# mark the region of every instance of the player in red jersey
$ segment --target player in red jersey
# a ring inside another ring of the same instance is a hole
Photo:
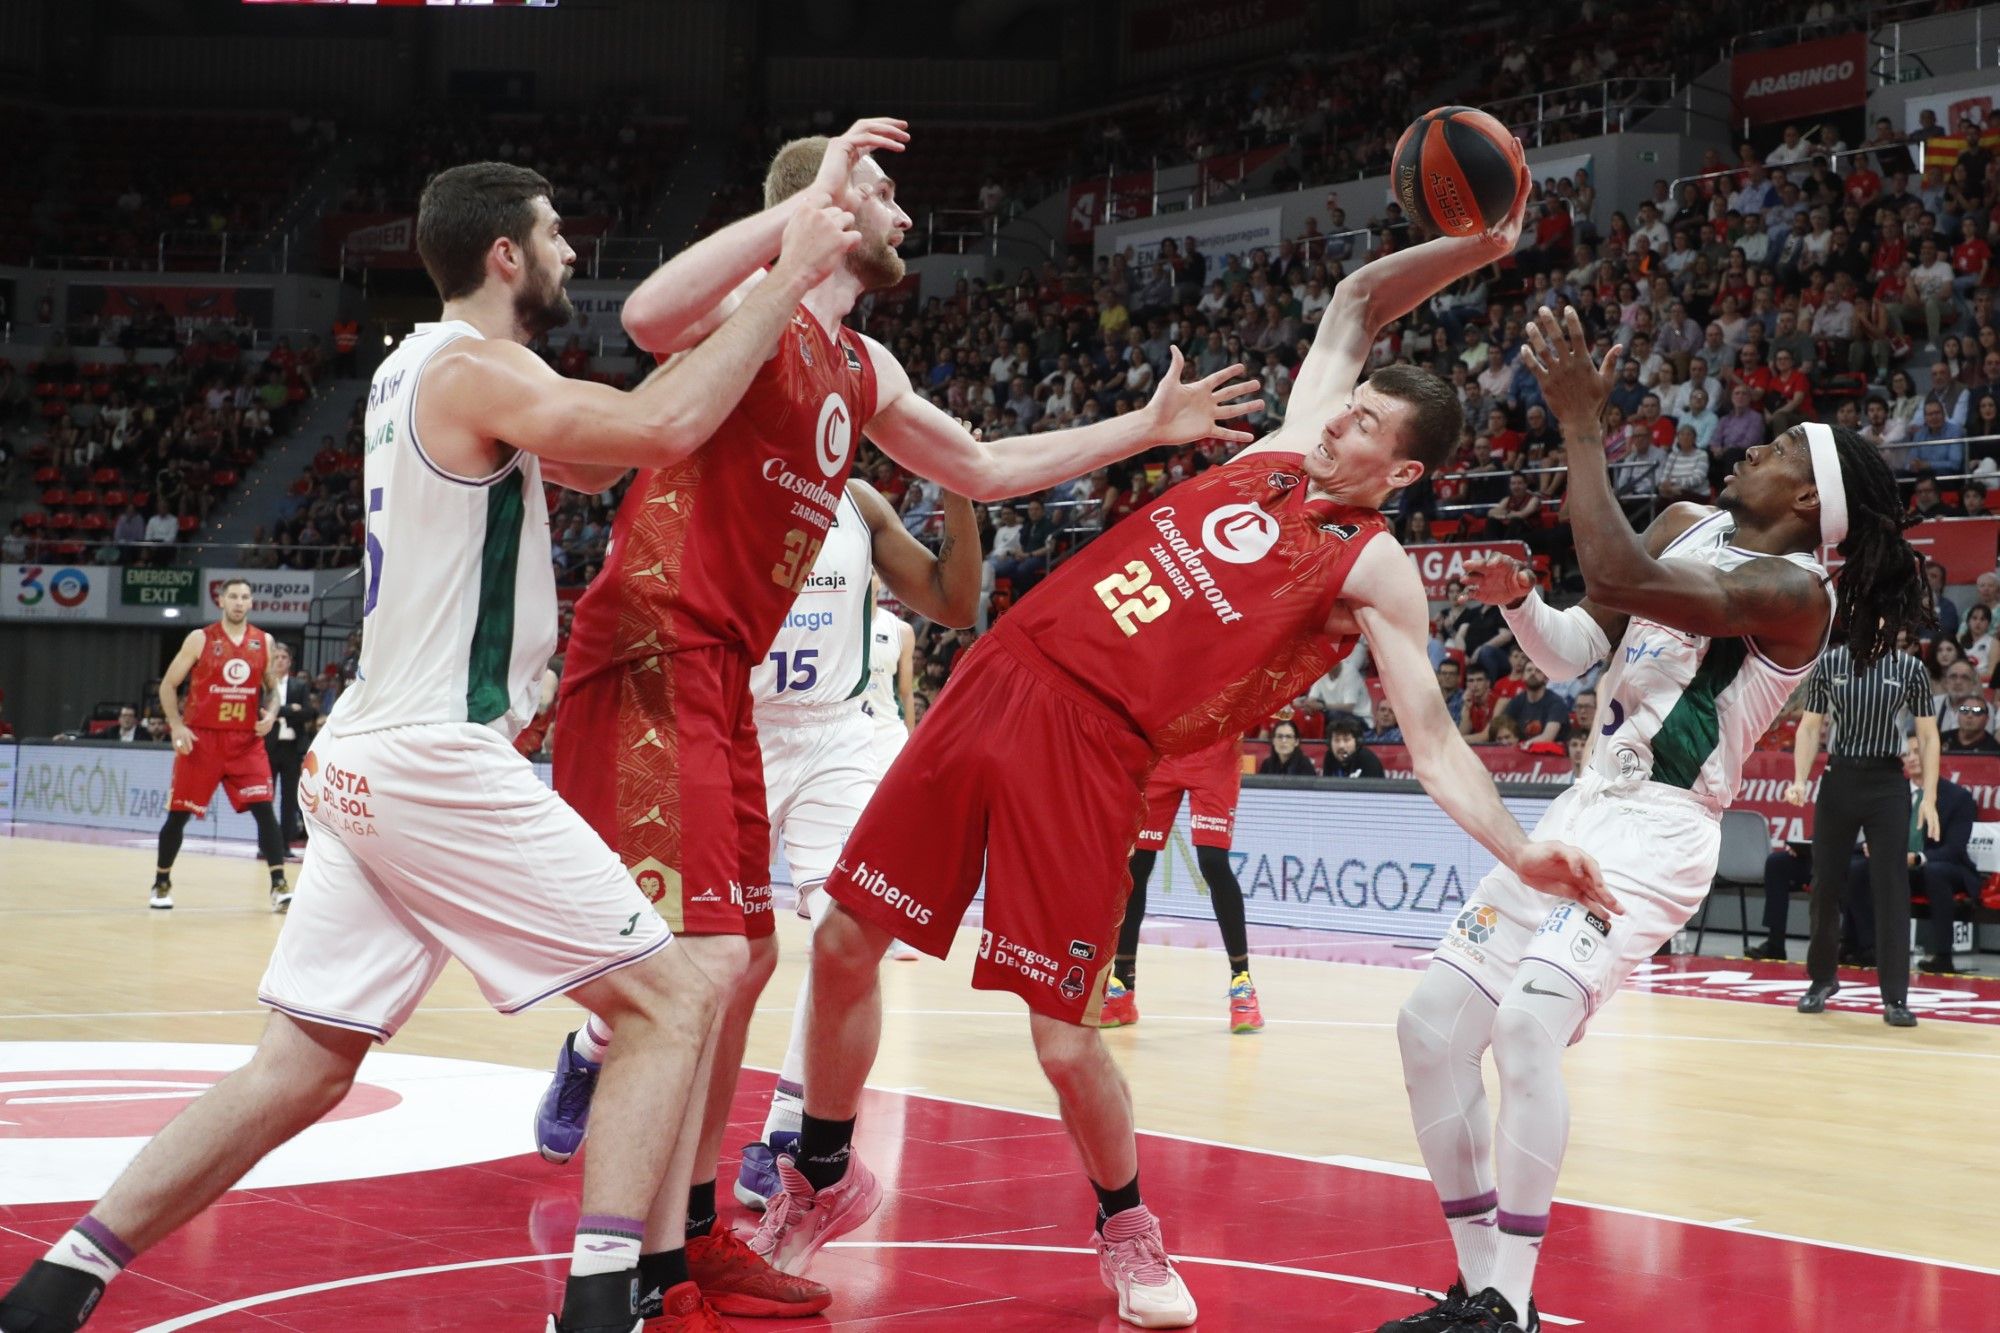
[[[175,749],[167,816],[161,828],[150,908],[172,909],[171,874],[190,817],[203,817],[219,783],[237,813],[250,812],[256,824],[260,852],[269,869],[271,910],[285,913],[292,898],[284,873],[285,842],[273,810],[273,778],[263,738],[273,727],[281,678],[274,669],[271,637],[247,621],[253,598],[247,579],[229,579],[217,594],[222,619],[189,633],[159,684],[159,696]],[[184,681],[189,687],[184,718],[178,695]],[[264,709],[260,698],[267,689],[272,703]]]
[[[1524,163],[1516,205],[1502,227],[1478,237],[1437,239],[1374,261],[1341,284],[1296,381],[1285,425],[1260,444],[1176,488],[1082,549],[1012,609],[964,658],[860,821],[827,888],[834,902],[815,939],[802,1138],[755,1242],[790,1272],[803,1269],[820,1245],[865,1219],[880,1189],[850,1146],[860,1094],[880,1039],[881,1003],[876,964],[892,935],[942,958],[984,874],[984,925],[972,984],[1014,991],[1027,1002],[1038,1055],[1097,1196],[1100,1278],[1117,1293],[1119,1317],[1152,1328],[1193,1323],[1196,1305],[1169,1262],[1158,1222],[1141,1202],[1130,1093],[1095,1030],[1127,890],[1124,861],[1144,818],[1144,779],[1159,759],[1207,748],[1272,714],[1350,649],[1352,626],[1367,633],[1426,791],[1500,861],[1543,890],[1609,907],[1594,862],[1571,847],[1531,842],[1501,802],[1487,768],[1457,734],[1428,666],[1428,604],[1415,569],[1391,535],[1379,505],[1447,457],[1463,425],[1454,391],[1427,372],[1392,365],[1357,384],[1376,333],[1436,290],[1508,253],[1519,234],[1528,178]]]
[[[1118,938],[1114,968],[1098,1023],[1102,1028],[1136,1024],[1136,950],[1146,908],[1148,882],[1159,853],[1164,850],[1184,794],[1190,806],[1190,824],[1198,869],[1208,889],[1229,964],[1229,1015],[1232,1034],[1254,1034],[1265,1025],[1249,969],[1246,919],[1242,890],[1229,862],[1242,773],[1241,737],[1228,736],[1207,748],[1161,760],[1148,777],[1145,793],[1146,815],[1128,866],[1132,886]]]
[[[1254,383],[1234,382],[1239,366],[1184,385],[1178,360],[1146,408],[1090,427],[987,443],[915,392],[895,355],[842,323],[863,293],[896,285],[904,273],[896,248],[910,224],[872,151],[899,151],[909,136],[900,120],[862,120],[839,138],[799,140],[779,150],[766,181],[766,209],[694,245],[635,290],[622,312],[637,344],[664,358],[693,345],[757,283],[802,192],[824,191],[853,214],[862,237],[841,268],[807,294],[738,407],[704,447],[676,466],[642,473],[621,505],[605,570],[577,603],[558,703],[554,786],[618,851],[686,948],[725,992],[707,1050],[707,1112],[699,1142],[680,1150],[649,1224],[649,1234],[685,1227],[692,1278],[721,1314],[805,1314],[826,1304],[824,1288],[773,1270],[737,1243],[715,1213],[715,1173],[752,1011],[777,962],[769,886],[770,833],[748,680],[809,574],[839,503],[862,430],[902,464],[976,500],[1036,490],[1147,448],[1211,437],[1248,439],[1218,423],[1254,410]],[[562,1161],[582,1144],[601,1035],[589,1024],[566,1039],[535,1123],[539,1151]]]

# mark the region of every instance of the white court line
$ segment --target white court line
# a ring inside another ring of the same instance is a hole
[[[2000,1277],[2000,1269],[1944,1259],[1779,1232],[1724,1224],[1635,1208],[1557,1197],[1554,1201],[1573,1207],[1764,1238],[1989,1276]],[[1146,1136],[1271,1157],[1294,1163],[1319,1159],[1283,1151],[1169,1132],[1140,1128],[1137,1132]],[[1056,1114],[931,1093],[923,1093],[924,1099],[1053,1121],[1060,1120]],[[1407,1175],[1414,1169],[1393,1163],[1373,1164],[1369,1158],[1344,1159],[1341,1165],[1382,1174]],[[766,1067],[745,1064],[745,1068],[773,1073]]]
[[[249,1296],[145,1327],[139,1333],[171,1333],[238,1312],[309,1295],[417,1277],[525,1263],[568,1260],[571,1256],[566,1253],[516,1256],[361,1275]],[[1401,1293],[1419,1294],[1434,1299],[1440,1294],[1396,1283],[1345,1274],[1251,1261],[1173,1254],[1175,1263],[1274,1273]],[[1096,1250],[1084,1247],[962,1242],[909,1241],[834,1241],[825,1246],[829,1249],[975,1251],[1095,1256]],[[1582,1321],[1541,1312],[1543,1322],[1573,1327]],[[956,1309],[995,1303],[1009,1298],[999,1297],[945,1308]]]

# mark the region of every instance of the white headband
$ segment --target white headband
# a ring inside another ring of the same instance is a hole
[[[1837,546],[1848,534],[1849,522],[1842,470],[1832,429],[1823,423],[1807,422],[1802,426],[1809,449],[1815,482],[1819,492],[1822,542],[1828,546]]]

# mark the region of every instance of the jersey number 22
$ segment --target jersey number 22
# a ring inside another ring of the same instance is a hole
[[[1151,569],[1143,562],[1135,559],[1127,563],[1123,571],[1111,574],[1094,585],[1094,589],[1107,607],[1125,636],[1135,636],[1141,624],[1151,622],[1171,608],[1171,595],[1163,588],[1151,582]]]

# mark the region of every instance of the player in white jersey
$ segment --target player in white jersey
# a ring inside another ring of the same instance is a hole
[[[440,322],[419,326],[375,373],[366,415],[367,587],[357,683],[335,707],[305,760],[300,804],[314,827],[292,908],[258,995],[274,1012],[254,1058],[183,1112],[151,1142],[105,1196],[0,1302],[0,1331],[32,1333],[79,1329],[124,1265],[201,1211],[271,1150],[315,1122],[344,1097],[366,1052],[405,1023],[450,956],[466,965],[493,1006],[509,1013],[565,992],[620,1034],[597,1088],[593,1144],[560,1333],[637,1333],[638,1258],[648,1216],[675,1142],[661,1127],[695,1123],[684,1113],[716,996],[606,845],[541,782],[508,742],[532,715],[557,630],[544,481],[596,493],[634,466],[665,466],[699,447],[738,401],[804,295],[839,264],[859,236],[822,195],[796,212],[774,272],[678,371],[629,394],[558,376],[525,344],[573,317],[563,285],[573,259],[542,176],[519,167],[484,162],[443,171],[426,185],[417,220],[417,247],[445,305]]]
[[[1641,537],[1632,531],[1611,489],[1599,421],[1622,349],[1596,365],[1574,310],[1563,325],[1545,310],[1531,328],[1528,361],[1565,433],[1573,524],[1588,599],[1560,613],[1540,600],[1531,572],[1509,559],[1468,562],[1468,585],[1481,600],[1501,605],[1523,651],[1553,680],[1573,678],[1610,653],[1588,759],[1575,784],[1552,802],[1533,836],[1571,842],[1595,857],[1620,911],[1606,916],[1530,889],[1504,867],[1488,874],[1453,924],[1399,1018],[1398,1034],[1417,1136],[1457,1250],[1459,1277],[1433,1309],[1382,1326],[1382,1333],[1440,1333],[1446,1329],[1520,1333],[1540,1327],[1530,1293],[1568,1133],[1561,1055],[1635,967],[1688,922],[1708,892],[1718,860],[1720,815],[1737,794],[1743,761],[1832,636],[1845,638],[1859,662],[1872,661],[1929,616],[1920,563],[1904,538],[1896,481],[1876,451],[1852,432],[1809,423],[1750,450],[1723,486],[1716,509],[1676,503]],[[1480,1065],[1490,1043],[1502,1089],[1496,1124],[1488,1109]],[[1814,552],[1834,545],[1845,559],[1837,597]]]
[[[982,566],[976,521],[970,501],[946,491],[943,495],[944,532],[935,555],[909,534],[888,502],[868,482],[850,480],[828,537],[771,650],[750,676],[771,827],[785,851],[801,915],[815,922],[825,917],[825,884],[844,844],[888,768],[871,693],[879,668],[882,617],[909,633],[908,624],[876,607],[874,591],[877,576],[895,597],[923,617],[954,628],[974,623]],[[746,1146],[734,1193],[741,1203],[758,1210],[781,1188],[774,1155],[794,1150],[801,1124],[809,975],[801,981],[789,1042],[760,1142]]]
[[[879,604],[874,608],[868,685],[863,696],[864,708],[874,721],[876,748],[880,765],[884,772],[901,752],[914,725],[914,667],[915,631],[908,622]]]

